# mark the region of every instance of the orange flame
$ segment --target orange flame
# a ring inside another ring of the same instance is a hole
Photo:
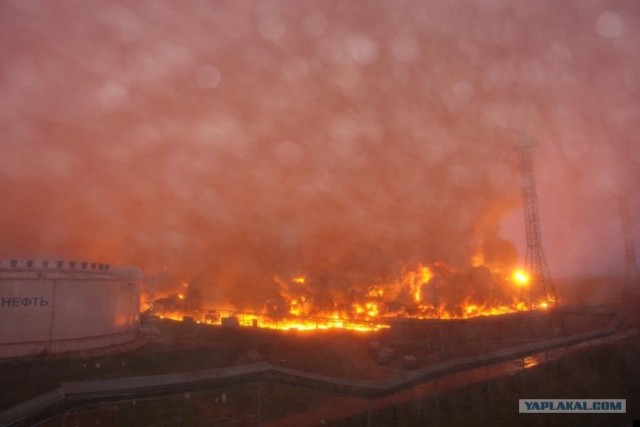
[[[530,280],[530,276],[529,276],[528,272],[522,269],[517,269],[513,272],[512,279],[518,286],[523,287],[529,284]]]
[[[433,268],[420,264],[392,282],[380,283],[366,287],[359,293],[354,289],[354,302],[339,310],[329,312],[318,310],[314,305],[313,294],[303,286],[287,286],[287,282],[279,280],[282,300],[270,307],[274,307],[262,313],[245,313],[232,309],[225,310],[226,315],[222,315],[218,310],[200,310],[196,312],[183,313],[179,310],[158,310],[162,317],[182,321],[186,314],[197,322],[218,325],[237,322],[237,326],[245,326],[284,330],[294,329],[302,331],[336,329],[345,329],[359,331],[375,331],[389,327],[389,319],[404,317],[420,319],[456,319],[498,315],[529,310],[528,304],[517,302],[514,294],[512,303],[495,303],[469,298],[457,307],[453,307],[451,300],[444,302],[437,297],[437,292],[447,291],[448,283],[441,277],[449,277],[452,273],[450,268],[443,263],[434,263]],[[526,270],[516,269],[510,278],[503,278],[503,283],[509,283],[509,279],[519,286],[526,286],[530,279]],[[290,279],[292,284],[305,285],[306,276],[297,276]],[[538,302],[532,307],[544,310],[550,306],[547,302]],[[185,293],[173,294],[173,298],[185,300]],[[431,282],[436,275],[440,276],[437,281]],[[403,295],[410,295],[410,300],[404,299]],[[174,306],[184,309],[184,305],[179,304]],[[423,295],[426,289],[430,289],[428,295]]]

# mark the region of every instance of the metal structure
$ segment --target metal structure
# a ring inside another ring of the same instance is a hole
[[[533,310],[535,303],[544,302],[549,306],[557,304],[556,294],[543,250],[538,209],[538,203],[534,164],[532,150],[537,144],[533,139],[523,139],[514,147],[519,152],[523,203],[525,222],[526,240],[527,244],[525,260],[525,266],[531,277],[529,288],[529,308]]]
[[[566,356],[572,348],[583,349],[586,342],[590,346],[610,342],[613,335],[620,332],[627,317],[626,310],[610,313],[612,319],[602,328],[563,337],[547,339],[542,341],[536,340],[505,349],[498,349],[489,353],[482,352],[478,354],[429,364],[417,369],[377,381],[366,379],[338,378],[283,367],[260,361],[252,364],[150,376],[68,382],[62,383],[59,388],[8,409],[0,413],[0,427],[34,426],[38,421],[46,419],[62,408],[79,407],[90,404],[116,402],[162,396],[171,396],[177,393],[207,390],[229,385],[266,382],[287,385],[335,395],[350,396],[369,399],[393,395],[429,381],[433,381],[473,370],[473,383],[478,381],[477,369],[484,367],[487,372],[492,364],[508,362],[513,367],[515,360],[521,363],[526,356],[540,357],[544,352],[543,364],[548,358],[548,352],[565,348],[561,355]],[[597,316],[601,317],[604,312],[598,307]],[[369,413],[372,406],[368,405]]]
[[[139,328],[141,272],[137,268],[129,267],[111,268],[108,264],[25,259],[2,259],[0,263],[0,358],[27,356],[45,353],[62,353],[100,348],[123,344],[136,339]]]
[[[620,211],[625,247],[625,284],[628,289],[632,289],[640,282],[639,277],[632,232],[631,222],[628,205],[628,196],[619,196]]]

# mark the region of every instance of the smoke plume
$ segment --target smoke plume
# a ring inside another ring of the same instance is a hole
[[[168,285],[199,279],[204,298],[228,300],[241,307],[259,307],[281,294],[278,279],[306,275],[312,288],[346,294],[351,288],[387,280],[416,265],[441,260],[454,267],[469,266],[474,255],[484,251],[487,264],[512,265],[518,260],[514,247],[499,236],[500,220],[520,205],[519,175],[513,146],[523,133],[539,140],[538,157],[547,160],[540,185],[554,188],[560,212],[580,202],[611,196],[626,182],[637,182],[639,118],[638,5],[634,1],[584,2],[482,0],[457,2],[427,1],[191,1],[27,2],[15,0],[0,3],[0,128],[3,136],[0,145],[0,255],[74,258],[138,265]],[[570,191],[558,190],[569,182],[575,183]]]

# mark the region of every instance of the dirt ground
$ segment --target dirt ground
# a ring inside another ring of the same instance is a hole
[[[158,328],[160,334],[142,347],[125,353],[96,355],[89,357],[44,357],[0,362],[0,411],[56,388],[63,382],[181,372],[254,363],[258,360],[276,365],[337,377],[376,380],[394,376],[409,369],[404,362],[405,356],[413,356],[416,362],[414,368],[468,354],[474,354],[548,337],[560,333],[574,333],[604,326],[611,316],[601,314],[564,316],[561,323],[552,312],[538,315],[507,316],[463,321],[444,322],[400,323],[382,332],[360,332],[339,330],[319,331],[276,331],[253,328],[228,328],[161,320],[145,326]],[[242,425],[255,417],[261,404],[265,422],[288,418],[315,408],[365,408],[367,403],[364,399],[347,398],[272,384],[255,384],[245,384],[186,396],[125,402],[121,404],[80,408],[75,413],[58,416],[45,425],[74,425],[77,419],[85,420],[80,424],[121,425],[123,419],[136,419],[136,425],[208,425],[206,419],[227,420],[225,425]],[[378,357],[381,348],[394,349],[394,357],[382,364]],[[227,401],[221,401],[224,393]]]

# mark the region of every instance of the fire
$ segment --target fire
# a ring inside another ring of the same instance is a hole
[[[407,272],[401,281],[401,283],[408,283],[415,303],[420,303],[423,297],[422,293],[422,289],[424,285],[428,284],[433,276],[431,269],[427,266],[419,265],[416,270]]]
[[[464,306],[464,318],[476,317],[483,316],[490,316],[501,315],[511,313],[515,311],[513,306],[499,305],[501,306],[480,306],[473,304],[469,304]]]
[[[374,302],[367,302],[363,305],[357,304],[352,305],[355,311],[357,315],[364,315],[367,319],[374,318],[379,316],[379,310],[378,305]]]
[[[475,305],[467,305],[469,306],[465,306],[464,310],[465,314],[470,315],[475,313],[478,311],[478,307]]]
[[[425,284],[430,280],[433,274],[432,274],[431,270],[427,267],[421,267],[421,271],[422,283]]]
[[[377,287],[373,286],[367,293],[367,296],[372,297],[376,297],[380,298],[384,296],[384,289]]]
[[[511,277],[505,277],[497,270],[493,271],[485,266],[477,266],[458,273],[441,261],[428,265],[420,264],[387,281],[379,280],[371,284],[356,284],[350,289],[340,288],[341,292],[333,298],[330,290],[319,285],[317,280],[310,281],[306,274],[288,278],[274,277],[274,283],[278,285],[279,295],[269,300],[262,311],[253,313],[240,311],[229,306],[224,309],[196,309],[193,295],[198,295],[197,291],[184,282],[182,289],[189,287],[188,292],[171,294],[150,304],[161,317],[177,320],[188,320],[212,325],[256,327],[283,330],[309,331],[314,330],[343,329],[358,331],[375,331],[389,327],[392,319],[402,318],[427,319],[459,319],[507,314],[532,309],[546,310],[551,304],[547,302],[536,302],[530,306],[521,300],[519,293],[511,284],[515,283],[521,288],[530,282],[530,275],[523,269],[514,270]]]
[[[474,267],[479,267],[485,265],[484,256],[482,252],[478,252],[472,257],[471,264]]]
[[[512,279],[518,286],[523,287],[529,284],[530,280],[530,278],[529,273],[522,269],[518,269],[513,272]]]
[[[301,313],[301,306],[300,302],[296,299],[292,299],[290,305],[290,313],[296,316],[299,316]]]
[[[348,320],[344,319],[337,313],[330,317],[326,318],[288,318],[277,320],[271,319],[262,314],[256,313],[248,313],[237,311],[225,311],[225,315],[216,316],[216,318],[208,318],[200,313],[195,313],[194,316],[187,316],[183,313],[175,312],[167,313],[157,316],[162,319],[168,319],[176,321],[184,321],[188,318],[192,318],[196,323],[203,324],[223,326],[228,325],[232,326],[262,328],[277,330],[315,331],[320,330],[343,329],[362,332],[368,332],[381,330],[389,327],[388,325],[366,321]]]
[[[422,285],[426,285],[432,277],[433,275],[431,271],[428,267],[424,266],[423,265],[420,269],[421,279],[421,285],[417,286],[415,291],[414,296],[416,302],[420,301],[422,298],[421,291]]]

